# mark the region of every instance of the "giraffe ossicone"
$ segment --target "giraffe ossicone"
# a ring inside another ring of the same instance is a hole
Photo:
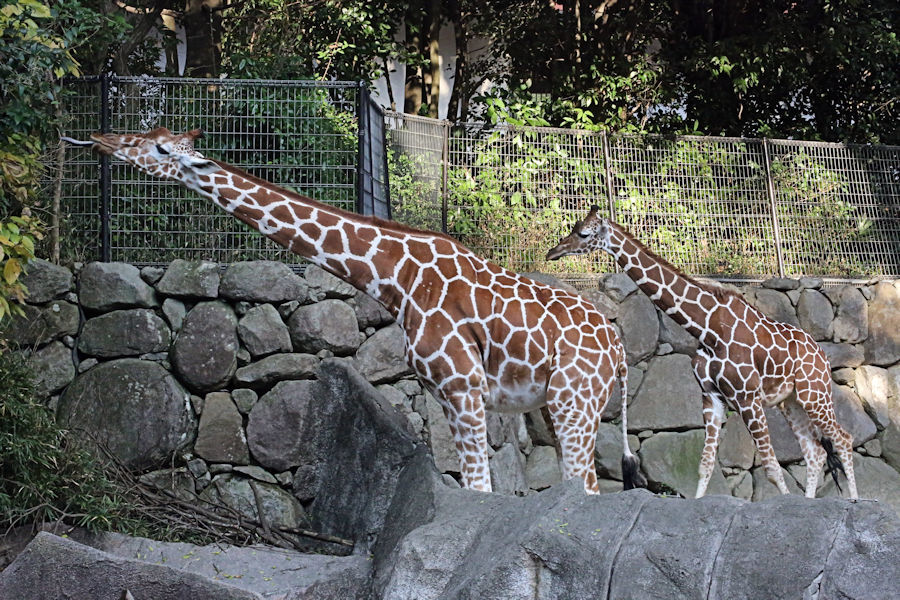
[[[794,326],[773,320],[746,302],[739,294],[693,280],[653,252],[617,223],[602,217],[595,205],[584,220],[576,223],[572,232],[546,255],[551,261],[569,255],[603,251],[613,256],[617,263],[651,300],[700,342],[693,363],[694,375],[700,386],[706,437],[700,463],[696,497],[703,496],[714,470],[719,437],[726,407],[739,412],[753,439],[769,479],[783,493],[788,493],[781,468],[773,452],[764,408],[776,406],[780,408],[799,443],[806,463],[806,497],[815,497],[818,477],[826,460],[836,483],[838,469],[845,473],[851,499],[858,498],[852,462],[852,437],[837,423],[832,397],[832,380],[828,361],[822,349],[809,334]]]
[[[624,349],[610,322],[582,296],[537,282],[482,259],[448,236],[415,229],[373,217],[360,216],[315,201],[248,174],[224,162],[208,159],[194,149],[199,129],[178,135],[161,128],[142,134],[93,134],[90,141],[96,151],[124,160],[150,176],[176,180],[279,243],[373,297],[392,314],[404,332],[407,361],[446,413],[459,457],[464,487],[491,492],[485,410],[524,412],[546,405],[553,422],[565,478],[582,478],[587,493],[599,492],[593,458],[597,427],[617,381],[620,385],[625,432],[627,368]],[[635,479],[625,481],[626,490],[640,481],[636,459],[627,446],[627,435],[623,435],[623,470]]]

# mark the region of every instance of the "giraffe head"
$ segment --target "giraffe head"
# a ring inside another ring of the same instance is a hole
[[[174,179],[184,182],[196,177],[211,174],[221,169],[217,163],[204,157],[194,149],[194,140],[203,136],[202,131],[197,129],[178,135],[171,133],[167,128],[158,128],[142,134],[114,134],[93,133],[90,142],[81,142],[67,138],[62,139],[77,145],[89,145],[102,154],[114,156],[131,164],[140,170],[152,176],[167,179]]]
[[[560,241],[558,245],[547,253],[547,260],[556,260],[568,255],[584,254],[600,250],[611,253],[611,243],[610,238],[611,228],[608,220],[599,215],[600,208],[594,204],[584,220],[576,222],[571,233]]]

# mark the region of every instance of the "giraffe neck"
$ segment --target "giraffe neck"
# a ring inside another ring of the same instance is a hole
[[[302,256],[379,301],[397,318],[415,273],[405,242],[412,237],[429,238],[434,236],[358,215],[329,206],[272,184],[219,161],[215,161],[223,170],[182,183],[292,252]],[[408,263],[398,268],[401,261]]]
[[[722,302],[715,294],[688,277],[666,261],[652,252],[639,241],[617,224],[611,222],[611,253],[619,265],[638,286],[651,300],[657,306],[702,343],[711,346],[715,343],[714,335],[707,326],[710,313]]]

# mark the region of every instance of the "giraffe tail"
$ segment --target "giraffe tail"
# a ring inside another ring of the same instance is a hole
[[[616,376],[621,391],[622,409],[621,413],[622,421],[623,453],[621,464],[622,468],[623,488],[625,490],[633,489],[647,486],[647,480],[640,471],[640,461],[631,451],[628,442],[627,417],[627,367],[623,361]]]
[[[823,436],[820,440],[822,446],[826,453],[826,472],[830,472],[833,479],[838,490],[842,495],[842,489],[838,480],[838,470],[846,476],[846,472],[843,464],[839,457],[835,451],[831,440]]]

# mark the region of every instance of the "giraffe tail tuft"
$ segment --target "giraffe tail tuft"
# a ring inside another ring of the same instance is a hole
[[[638,458],[633,453],[623,455],[622,460],[623,490],[628,490],[638,488],[643,488],[647,486],[647,480],[640,471],[640,463]]]
[[[819,440],[826,453],[826,473],[830,472],[833,479],[838,490],[842,495],[842,489],[839,483],[837,471],[840,471],[846,478],[846,472],[843,464],[839,457],[835,451],[831,440],[827,438],[823,437]]]
[[[623,486],[624,490],[647,487],[647,480],[640,471],[640,463],[639,458],[632,453],[628,444],[627,417],[627,367],[623,361],[617,374],[617,379],[620,387],[622,404],[622,420],[623,454],[621,464],[622,468]]]

